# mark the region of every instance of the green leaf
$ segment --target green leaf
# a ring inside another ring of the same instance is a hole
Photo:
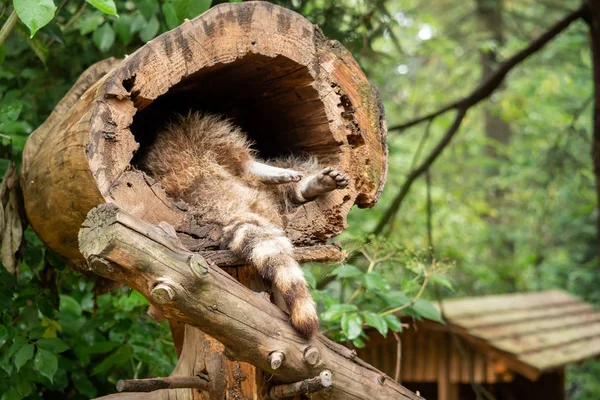
[[[81,35],[86,35],[96,30],[105,20],[104,14],[97,12],[93,12],[78,20],[76,25]],[[122,18],[116,21],[116,22],[120,21]]]
[[[71,376],[71,381],[72,379],[73,384],[79,393],[87,398],[94,398],[97,396],[97,392],[92,382],[88,379],[83,371],[74,371]]]
[[[59,310],[61,312],[70,313],[78,316],[82,316],[82,310],[80,304],[73,298],[67,295],[60,295],[60,299]]]
[[[389,328],[390,329],[396,332],[401,332],[403,329],[401,322],[396,316],[392,314],[388,314],[383,317],[385,319],[386,323]]]
[[[362,315],[366,324],[376,329],[384,336],[386,336],[388,331],[388,326],[385,318],[376,313],[368,311],[364,311]]]
[[[181,23],[186,18],[190,19],[194,18],[204,12],[210,8],[211,0],[173,0],[173,5],[175,9],[180,22]]]
[[[345,313],[358,311],[357,306],[352,304],[334,304],[329,307],[326,311],[321,314],[321,318],[326,321],[332,321],[337,319],[341,317]]]
[[[133,16],[133,19],[131,23],[130,29],[132,33],[140,32],[147,24],[146,20],[144,18],[141,14],[138,13]]]
[[[111,48],[114,43],[116,35],[114,31],[109,23],[104,23],[100,28],[95,31],[92,37],[94,43],[99,50],[103,52],[107,52]]]
[[[314,289],[317,286],[316,279],[313,274],[309,268],[302,268],[302,271],[304,275],[306,280],[310,287]]]
[[[186,18],[192,19],[200,15],[209,9],[211,5],[211,0],[193,0],[188,3]]]
[[[357,348],[364,348],[366,345],[364,341],[359,337],[360,338],[357,338],[352,341],[353,345]]]
[[[86,0],[86,2],[90,4],[99,10],[106,14],[111,15],[118,16],[116,8],[116,6],[113,0]]]
[[[452,291],[454,291],[454,288],[452,284],[449,280],[444,277],[440,275],[433,275],[431,279],[434,282],[451,290]]]
[[[159,9],[159,4],[157,0],[137,0],[136,3],[137,8],[147,21],[151,21],[151,18],[155,17]]]
[[[9,103],[1,105],[0,108],[0,123],[8,122],[17,120],[21,112],[23,105],[20,103],[14,102]]]
[[[0,66],[2,66],[4,62],[6,55],[6,47],[4,44],[0,46]]]
[[[33,358],[35,347],[31,344],[26,344],[17,351],[14,356],[14,362],[17,368],[17,371],[28,361]]]
[[[21,400],[23,397],[16,388],[12,388],[3,394],[0,400]]]
[[[330,274],[335,275],[341,278],[347,278],[359,276],[363,274],[361,270],[356,267],[352,265],[340,265],[340,266],[334,269]]]
[[[131,347],[126,345],[121,347],[113,353],[107,357],[99,364],[95,366],[92,372],[92,375],[96,375],[107,371],[113,367],[119,365],[123,364],[129,361],[133,354]]]
[[[388,290],[389,286],[385,279],[382,276],[375,272],[371,272],[365,275],[364,274],[364,279],[365,287],[370,291],[377,291],[384,292]]]
[[[422,299],[418,299],[415,303],[411,308],[415,311],[421,316],[428,319],[445,324],[438,309],[434,307],[431,303]]]
[[[60,338],[41,338],[35,343],[40,347],[49,350],[53,351],[55,353],[60,353],[65,351],[69,349],[69,345]]]
[[[399,291],[389,291],[385,296],[386,300],[387,300],[389,305],[393,307],[397,307],[402,306],[411,302],[411,299],[409,298],[403,293]]]
[[[34,366],[38,372],[45,376],[52,381],[55,374],[58,368],[58,363],[57,356],[53,353],[47,350],[39,347],[34,360]]]
[[[8,331],[6,327],[2,325],[0,325],[0,348],[4,345],[9,338],[9,334]]]
[[[61,44],[64,44],[64,37],[61,29],[55,21],[52,21],[49,23],[40,30],[47,35],[52,39],[57,42]]]
[[[56,9],[56,7],[52,0],[13,0],[13,5],[16,12],[20,19],[29,29],[31,33],[30,36],[32,39],[36,32],[47,24],[53,19]]]
[[[342,316],[341,324],[342,330],[349,340],[353,340],[360,336],[362,332],[362,319],[358,313],[354,313],[350,314],[347,313]]]
[[[160,26],[160,24],[157,17],[153,16],[145,27],[141,30],[140,34],[140,38],[143,42],[147,42],[153,39],[157,34],[159,30]]]
[[[169,29],[173,29],[178,26],[180,25],[180,21],[179,21],[175,7],[170,3],[164,3],[162,6],[162,10],[165,17],[165,21],[167,26]]]
[[[133,18],[129,15],[122,15],[118,20],[114,21],[113,25],[119,38],[123,44],[128,45],[133,38],[132,24]]]

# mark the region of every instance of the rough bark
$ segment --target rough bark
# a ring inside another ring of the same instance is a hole
[[[240,124],[254,141],[262,156],[269,157],[290,153],[311,153],[323,163],[339,167],[352,179],[348,189],[336,191],[304,206],[287,216],[287,234],[297,246],[320,245],[346,228],[346,216],[353,204],[363,207],[373,206],[382,190],[387,168],[386,127],[380,98],[348,51],[335,41],[327,40],[319,29],[294,12],[265,2],[222,3],[179,27],[156,38],[122,61],[108,60],[88,70],[47,121],[32,134],[24,150],[22,176],[26,209],[33,228],[50,248],[71,260],[82,261],[77,246],[77,233],[88,211],[101,203],[115,203],[132,214],[153,224],[165,221],[174,227],[186,246],[195,251],[216,249],[220,232],[218,227],[200,225],[186,212],[187,205],[167,197],[163,189],[136,168],[137,157],[153,140],[154,134],[176,113],[186,112],[189,108],[224,113]]]
[[[274,376],[283,383],[296,382],[317,376],[324,370],[331,370],[333,383],[330,387],[312,395],[316,399],[418,399],[418,397],[379,371],[358,359],[354,353],[320,335],[310,340],[300,337],[289,323],[287,315],[263,296],[244,287],[224,271],[210,264],[199,255],[188,251],[179,242],[162,229],[135,218],[113,205],[103,205],[90,212],[79,235],[80,248],[92,271],[99,275],[125,283],[141,293],[164,317],[197,327],[222,343],[229,358],[250,363],[266,373]],[[286,355],[278,369],[273,369],[269,355],[276,350]]]

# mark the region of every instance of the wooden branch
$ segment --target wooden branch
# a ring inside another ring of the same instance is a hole
[[[143,379],[123,380],[119,380],[116,385],[117,392],[151,392],[162,389],[190,388],[195,389],[206,390],[208,386],[208,382],[207,378],[200,376],[175,376],[171,377]]]
[[[303,247],[298,247],[294,249],[294,257],[298,263],[317,262],[329,262],[338,263],[343,261],[347,257],[346,253],[342,251],[339,245],[331,244],[326,245],[319,245]],[[213,251],[205,251],[197,252],[205,259],[221,267],[228,266],[241,266],[246,265],[243,260],[239,259],[230,250],[215,250]]]
[[[282,382],[295,382],[313,377],[326,369],[332,372],[333,382],[330,388],[312,395],[316,399],[417,399],[420,398],[379,371],[357,358],[356,354],[320,335],[310,340],[300,337],[289,323],[287,315],[261,295],[244,287],[221,269],[211,265],[200,256],[173,244],[173,240],[163,229],[139,220],[109,204],[104,204],[90,211],[79,234],[80,249],[92,272],[128,285],[141,293],[168,318],[198,327],[222,343],[230,358],[251,363],[266,372],[275,376]],[[269,356],[275,350],[286,355],[278,369],[273,369]]]
[[[289,384],[274,386],[269,393],[270,398],[275,399],[290,397],[302,394],[314,393],[332,386],[332,373],[328,370],[324,370],[317,377],[311,378],[298,382]]]
[[[515,67],[530,56],[540,50],[545,45],[565,29],[573,22],[583,17],[585,6],[572,12],[558,22],[536,39],[531,42],[528,46],[499,65],[496,71],[492,73],[470,94],[466,97],[455,101],[443,107],[438,110],[401,124],[389,127],[388,131],[397,130],[402,131],[410,127],[432,119],[453,109],[463,108],[464,109],[470,108],[491,95],[497,87],[501,84],[508,73]]]
[[[427,170],[428,170],[452,139],[459,129],[460,125],[466,114],[467,110],[466,108],[460,108],[457,112],[457,114],[453,123],[445,134],[435,147],[420,166],[410,172],[400,190],[372,233],[377,235],[382,232],[383,229],[386,225],[398,211],[404,199],[408,193],[414,181]]]

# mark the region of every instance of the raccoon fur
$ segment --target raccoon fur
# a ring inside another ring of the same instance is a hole
[[[187,202],[192,213],[203,222],[222,226],[221,247],[229,249],[238,257],[254,265],[262,277],[280,291],[290,313],[292,324],[299,333],[307,337],[314,335],[318,329],[318,318],[315,305],[300,267],[293,257],[293,246],[285,234],[283,214],[298,206],[332,190],[345,187],[349,180],[342,172],[330,167],[320,168],[315,158],[298,158],[292,157],[270,160],[269,164],[259,161],[250,141],[242,130],[223,117],[211,114],[190,113],[178,118],[163,131],[158,133],[155,141],[142,158],[141,167],[155,179],[161,183],[170,197]]]

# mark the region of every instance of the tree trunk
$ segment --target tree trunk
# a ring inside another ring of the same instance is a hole
[[[356,353],[332,342],[322,335],[308,340],[298,335],[289,322],[286,314],[259,293],[250,291],[222,270],[211,265],[202,257],[185,249],[179,240],[167,233],[168,229],[153,226],[122,211],[113,205],[102,205],[90,212],[81,230],[79,239],[81,251],[88,262],[90,270],[98,275],[117,280],[130,286],[146,297],[151,304],[151,314],[156,318],[167,318],[198,327],[224,345],[228,359],[250,363],[274,378],[271,382],[296,382],[318,376],[326,371],[332,374],[333,384],[329,388],[311,395],[315,399],[415,399],[419,398],[384,374],[357,358]],[[190,353],[185,350],[185,341],[178,369]],[[284,356],[277,364],[273,362],[275,352]],[[198,369],[190,368],[187,373],[199,373]]]

